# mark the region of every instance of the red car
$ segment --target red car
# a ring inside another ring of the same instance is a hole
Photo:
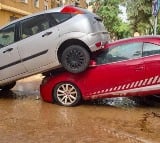
[[[112,43],[106,44],[104,48],[93,55],[93,60],[89,68],[84,72],[76,74],[71,73],[67,72],[62,72],[58,74],[48,77],[44,78],[40,87],[41,96],[44,101],[50,102],[54,101],[61,105],[68,106],[73,106],[79,103],[81,99],[85,100],[101,98],[112,97],[137,96],[151,95],[160,93],[160,37],[156,36],[146,36],[144,37],[139,37],[126,39],[117,41]]]

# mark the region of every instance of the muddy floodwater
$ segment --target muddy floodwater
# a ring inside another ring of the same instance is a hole
[[[54,104],[47,103],[42,101],[40,97],[39,90],[39,85],[41,81],[41,76],[35,76],[19,81],[15,88],[8,92],[4,92],[0,91],[0,143],[160,143],[160,107],[159,103],[156,103],[152,106],[138,106],[133,102],[126,98],[120,98],[100,101],[94,102],[89,102],[83,103],[79,106],[75,107],[65,107]]]

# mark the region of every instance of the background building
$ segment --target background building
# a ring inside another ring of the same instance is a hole
[[[80,7],[87,8],[87,4],[85,0],[0,0],[0,26],[1,26],[7,23],[16,19],[30,14],[33,13],[44,10],[60,6],[67,4],[75,4]]]
[[[79,7],[86,8],[87,8],[87,5],[86,0],[52,0],[52,7],[56,7],[69,4],[73,4]]]
[[[1,26],[11,21],[16,19],[30,14],[33,13],[44,10],[44,9],[48,9],[51,8],[51,0],[0,0],[0,26]]]

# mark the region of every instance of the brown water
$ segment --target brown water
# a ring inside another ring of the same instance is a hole
[[[106,103],[106,101],[98,102],[88,102],[76,107],[69,108],[61,106],[54,104],[46,103],[41,100],[39,94],[39,90],[40,78],[33,78],[25,79],[18,82],[17,86],[11,91],[7,92],[0,92],[0,143],[160,143],[160,105],[156,103],[153,107],[141,106],[137,106],[132,102],[127,99],[117,99],[111,100]]]

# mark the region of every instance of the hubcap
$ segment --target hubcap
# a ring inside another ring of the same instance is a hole
[[[57,90],[57,97],[60,102],[65,105],[71,105],[72,104],[76,101],[77,97],[77,90],[76,89],[73,85],[69,84],[62,84],[62,86],[61,84]]]
[[[82,66],[82,65],[85,61],[85,59],[83,53],[79,51],[74,49],[75,50],[72,50],[68,53],[66,58],[67,62],[67,63],[72,69],[76,69]]]

